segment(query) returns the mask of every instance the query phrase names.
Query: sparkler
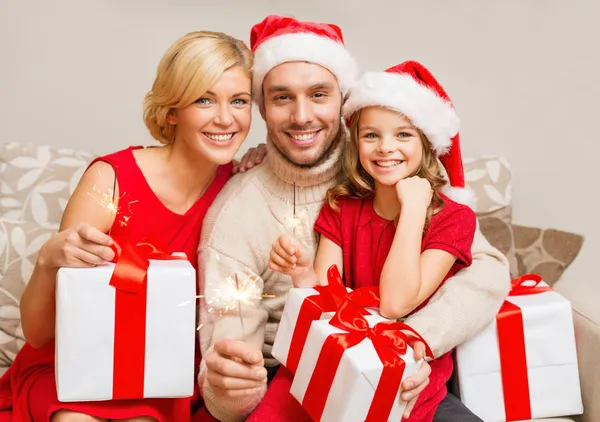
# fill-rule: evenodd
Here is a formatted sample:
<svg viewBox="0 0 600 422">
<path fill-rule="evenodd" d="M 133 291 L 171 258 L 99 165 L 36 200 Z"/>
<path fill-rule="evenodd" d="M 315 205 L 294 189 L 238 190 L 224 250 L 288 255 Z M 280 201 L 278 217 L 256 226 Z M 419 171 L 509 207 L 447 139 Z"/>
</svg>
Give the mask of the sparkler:
<svg viewBox="0 0 600 422">
<path fill-rule="evenodd" d="M 302 217 L 298 216 L 296 204 L 296 185 L 294 182 L 292 185 L 293 190 L 292 199 L 292 214 L 291 218 L 285 218 L 285 225 L 286 229 L 289 233 L 291 232 L 293 244 L 296 245 L 296 242 L 299 241 L 299 237 L 303 236 L 304 232 L 304 220 Z"/>
<path fill-rule="evenodd" d="M 262 294 L 261 280 L 259 277 L 242 273 L 240 278 L 237 272 L 214 285 L 211 285 L 208 294 L 197 296 L 204 299 L 209 313 L 216 313 L 221 316 L 237 311 L 241 326 L 243 336 L 245 337 L 245 327 L 242 310 L 242 306 L 257 306 L 259 301 L 265 298 L 274 298 L 275 295 Z"/>
<path fill-rule="evenodd" d="M 202 258 L 210 266 L 206 273 L 206 281 L 204 295 L 196 296 L 194 300 L 189 300 L 178 305 L 182 306 L 192 304 L 198 299 L 204 299 L 207 312 L 218 317 L 238 314 L 243 336 L 245 338 L 245 325 L 243 315 L 243 307 L 256 307 L 261 300 L 277 296 L 263 293 L 263 283 L 261 278 L 252 272 L 240 268 L 238 263 L 226 257 L 222 257 L 214 251 L 203 251 L 209 255 Z M 201 324 L 196 330 L 201 330 Z"/>
<path fill-rule="evenodd" d="M 119 214 L 119 211 L 124 211 L 122 204 L 126 206 L 126 212 L 121 212 L 119 224 L 122 226 L 126 226 L 131 218 L 131 210 L 130 205 L 139 201 L 136 200 L 127 202 L 123 200 L 127 193 L 123 193 L 119 198 L 116 198 L 117 178 L 117 172 L 118 168 L 115 167 L 115 177 L 113 183 L 113 187 L 108 189 L 108 193 L 99 189 L 94 185 L 88 195 L 98 200 L 100 206 L 114 218 Z M 110 236 L 112 229 L 112 225 L 108 233 Z M 102 173 L 98 170 L 98 174 L 102 177 Z"/>
<path fill-rule="evenodd" d="M 240 320 L 242 331 L 243 336 L 245 337 L 245 332 L 244 323 L 242 315 L 241 300 L 238 300 L 238 312 Z M 235 280 L 236 290 L 239 294 L 239 282 L 237 274 L 237 272 L 234 276 Z"/>
<path fill-rule="evenodd" d="M 209 294 L 205 294 L 204 298 L 209 307 L 208 312 L 217 311 L 227 314 L 235 310 L 240 311 L 242 305 L 254 306 L 267 295 L 263 295 L 259 277 L 243 274 L 240 278 L 237 272 L 232 275 L 228 276 L 220 282 L 212 284 L 211 282 Z"/>
<path fill-rule="evenodd" d="M 296 210 L 296 186 L 294 181 L 293 186 L 293 221 L 295 222 L 297 221 Z M 293 227 L 293 238 L 295 242 L 296 236 L 296 228 L 297 224 L 294 224 Z"/>
</svg>

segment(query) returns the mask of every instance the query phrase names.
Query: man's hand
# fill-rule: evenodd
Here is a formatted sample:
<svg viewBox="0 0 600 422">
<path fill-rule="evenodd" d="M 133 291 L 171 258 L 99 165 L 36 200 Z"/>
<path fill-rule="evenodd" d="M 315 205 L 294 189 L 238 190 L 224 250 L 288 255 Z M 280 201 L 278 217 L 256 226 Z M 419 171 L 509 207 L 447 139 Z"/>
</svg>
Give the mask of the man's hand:
<svg viewBox="0 0 600 422">
<path fill-rule="evenodd" d="M 408 418 L 418 398 L 418 396 L 425 388 L 429 383 L 429 376 L 431 372 L 431 367 L 427 362 L 423 362 L 421 368 L 415 373 L 409 377 L 406 378 L 402 384 L 402 400 L 406 401 L 407 405 L 403 414 L 404 419 Z M 426 357 L 426 353 L 425 343 L 419 341 L 414 344 L 414 355 L 415 361 Z"/>
<path fill-rule="evenodd" d="M 213 351 L 206 358 L 206 380 L 210 385 L 216 397 L 233 398 L 239 398 L 250 395 L 254 395 L 266 386 L 267 380 L 267 372 L 264 366 L 262 352 L 241 341 L 230 339 L 221 339 L 215 342 Z"/>
</svg>

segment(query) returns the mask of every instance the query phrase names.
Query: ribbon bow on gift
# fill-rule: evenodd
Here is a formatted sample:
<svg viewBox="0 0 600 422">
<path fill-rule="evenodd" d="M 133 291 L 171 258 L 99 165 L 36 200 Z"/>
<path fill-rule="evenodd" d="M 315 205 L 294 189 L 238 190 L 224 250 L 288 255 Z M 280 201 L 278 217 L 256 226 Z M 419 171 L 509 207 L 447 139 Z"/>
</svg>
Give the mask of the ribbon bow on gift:
<svg viewBox="0 0 600 422">
<path fill-rule="evenodd" d="M 320 420 L 340 362 L 345 350 L 355 346 L 367 338 L 371 341 L 384 367 L 366 418 L 366 422 L 387 421 L 392 409 L 400 387 L 406 364 L 400 355 L 406 354 L 408 344 L 413 346 L 416 341 L 422 341 L 426 346 L 426 354 L 433 359 L 433 353 L 423 338 L 410 327 L 402 322 L 387 321 L 378 323 L 372 328 L 359 308 L 349 295 L 342 303 L 339 309 L 329 323 L 333 326 L 347 332 L 328 336 L 322 348 L 303 400 L 302 404 L 314 420 Z"/>
<path fill-rule="evenodd" d="M 377 286 L 372 286 L 362 287 L 352 291 L 348 292 L 345 286 L 340 273 L 336 265 L 332 265 L 327 272 L 328 285 L 324 286 L 317 286 L 313 288 L 320 293 L 321 299 L 329 308 L 339 309 L 344 300 L 348 299 L 359 306 L 379 306 L 379 292 Z M 368 314 L 368 312 L 363 313 Z"/>
<path fill-rule="evenodd" d="M 115 254 L 112 262 L 116 264 L 114 271 L 109 284 L 119 290 L 126 292 L 135 293 L 140 291 L 146 281 L 148 267 L 150 259 L 161 260 L 185 260 L 186 258 L 179 256 L 174 256 L 161 241 L 153 236 L 148 236 L 145 240 L 134 244 L 130 242 L 118 243 L 114 238 L 111 248 Z"/>
<path fill-rule="evenodd" d="M 336 312 L 344 300 L 348 298 L 359 306 L 365 307 L 370 306 L 379 306 L 378 287 L 364 287 L 348 292 L 343 282 L 342 278 L 336 265 L 332 265 L 328 270 L 327 276 L 329 285 L 313 287 L 320 294 L 310 296 L 305 299 L 301 307 L 294 330 L 292 337 L 286 362 L 286 366 L 292 373 L 296 372 L 300 359 L 312 322 L 320 319 L 321 315 L 326 312 Z M 360 312 L 365 315 L 370 313 L 361 308 Z"/>
<path fill-rule="evenodd" d="M 136 244 L 129 242 L 118 243 L 114 240 L 112 248 L 115 253 L 113 260 L 115 267 L 112 275 L 109 284 L 115 288 L 115 321 L 113 353 L 114 357 L 113 372 L 113 399 L 134 399 L 143 398 L 144 394 L 146 326 L 147 284 L 147 275 L 150 259 L 161 260 L 185 260 L 185 257 L 173 256 L 159 240 L 152 237 Z"/>
<path fill-rule="evenodd" d="M 523 315 L 521 309 L 512 302 L 505 301 L 496 317 L 497 329 L 505 412 L 506 420 L 510 421 L 531 419 L 531 410 L 528 377 Z M 520 296 L 537 294 L 552 291 L 551 286 L 541 285 L 542 277 L 536 274 L 527 274 L 512 280 L 509 296 Z M 535 284 L 525 284 L 530 281 Z"/>
<path fill-rule="evenodd" d="M 517 296 L 526 295 L 537 294 L 545 292 L 552 291 L 551 287 L 546 285 L 538 285 L 543 281 L 541 276 L 536 274 L 528 274 L 519 277 L 511 281 L 511 290 L 508 296 Z M 533 285 L 529 284 L 524 284 L 530 281 L 535 283 Z"/>
</svg>

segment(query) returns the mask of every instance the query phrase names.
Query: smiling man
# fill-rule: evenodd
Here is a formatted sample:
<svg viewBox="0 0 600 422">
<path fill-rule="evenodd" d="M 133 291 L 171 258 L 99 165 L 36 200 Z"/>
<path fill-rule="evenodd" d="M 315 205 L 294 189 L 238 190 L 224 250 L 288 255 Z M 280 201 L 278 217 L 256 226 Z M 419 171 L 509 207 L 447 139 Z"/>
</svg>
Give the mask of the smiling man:
<svg viewBox="0 0 600 422">
<path fill-rule="evenodd" d="M 234 176 L 221 192 L 206 215 L 199 252 L 199 282 L 205 298 L 200 305 L 200 338 L 203 360 L 199 382 L 209 411 L 218 419 L 226 422 L 244 420 L 264 397 L 267 382 L 279 367 L 271 352 L 288 291 L 293 286 L 290 277 L 269 269 L 270 246 L 288 229 L 290 220 L 298 222 L 292 232 L 313 253 L 318 240 L 312 229 L 329 188 L 341 180 L 347 134 L 340 117 L 343 97 L 357 78 L 357 66 L 344 46 L 341 30 L 335 25 L 301 22 L 289 17 L 269 16 L 251 30 L 251 47 L 255 54 L 253 72 L 253 96 L 266 123 L 268 153 L 264 162 L 253 170 Z M 508 266 L 504 257 L 477 232 L 473 246 L 473 264 L 447 281 L 427 307 L 413 315 L 407 323 L 423 334 L 437 356 L 446 353 L 488 323 L 500 307 L 509 287 Z M 234 272 L 253 274 L 260 277 L 255 294 L 266 295 L 256 306 L 243 305 L 242 317 L 223 313 L 222 288 Z M 412 401 L 427 384 L 430 367 L 426 363 L 418 372 L 404 381 L 403 399 Z M 473 421 L 463 415 L 455 397 L 450 410 L 442 420 Z"/>
<path fill-rule="evenodd" d="M 341 31 L 335 25 L 301 22 L 291 18 L 270 16 L 252 28 L 251 47 L 255 54 L 253 73 L 253 96 L 266 123 L 268 153 L 264 162 L 251 171 L 239 174 L 231 179 L 206 215 L 199 254 L 200 289 L 210 303 L 219 299 L 211 296 L 232 270 L 250 272 L 260 277 L 259 293 L 267 295 L 256 307 L 245 306 L 243 312 L 243 331 L 238 317 L 210 314 L 205 301 L 201 302 L 201 320 L 200 339 L 203 358 L 200 381 L 206 403 L 211 413 L 220 421 L 241 421 L 259 404 L 265 392 L 267 379 L 272 378 L 279 364 L 270 354 L 288 291 L 293 286 L 290 277 L 269 270 L 269 256 L 272 243 L 287 229 L 286 224 L 295 216 L 302 218 L 295 234 L 307 245 L 314 249 L 316 242 L 312 229 L 329 187 L 340 181 L 342 173 L 342 158 L 346 135 L 340 118 L 343 96 L 358 76 L 356 63 L 344 46 Z M 428 366 L 414 381 L 418 385 L 427 379 L 429 372 Z"/>
</svg>

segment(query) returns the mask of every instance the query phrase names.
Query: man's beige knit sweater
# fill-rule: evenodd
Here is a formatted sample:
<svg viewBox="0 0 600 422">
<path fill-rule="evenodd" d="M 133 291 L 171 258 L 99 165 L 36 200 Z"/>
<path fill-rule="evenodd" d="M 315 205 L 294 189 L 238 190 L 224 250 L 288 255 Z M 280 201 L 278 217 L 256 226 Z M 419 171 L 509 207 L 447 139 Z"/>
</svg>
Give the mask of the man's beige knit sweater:
<svg viewBox="0 0 600 422">
<path fill-rule="evenodd" d="M 295 183 L 296 215 L 303 219 L 308 229 L 298 228 L 296 234 L 314 250 L 317 243 L 312 227 L 324 202 L 326 191 L 341 178 L 342 152 L 346 141 L 342 140 L 326 161 L 312 168 L 303 168 L 292 165 L 268 140 L 268 154 L 264 163 L 251 170 L 233 177 L 219 195 L 205 217 L 199 253 L 199 270 L 200 288 L 209 304 L 201 300 L 200 311 L 200 344 L 203 357 L 211 352 L 215 340 L 221 338 L 237 338 L 262 349 L 266 366 L 278 365 L 270 353 L 285 302 L 286 294 L 292 285 L 290 277 L 271 271 L 268 266 L 271 246 L 281 234 L 286 233 L 286 223 L 293 215 L 293 183 Z M 506 258 L 489 244 L 477 229 L 472 249 L 473 264 L 447 281 L 424 308 L 406 321 L 426 339 L 436 356 L 449 351 L 475 334 L 494 318 L 508 292 L 510 279 Z M 245 271 L 259 275 L 263 283 L 257 283 L 262 294 L 272 296 L 262 299 L 256 307 L 242 305 L 243 328 L 239 316 L 216 311 L 220 304 L 215 304 L 215 286 L 219 286 L 232 271 Z M 208 410 L 218 419 L 225 422 L 243 421 L 258 404 L 264 395 L 265 390 L 252 397 L 232 400 L 216 396 L 204 376 L 206 367 L 203 360 L 199 381 Z"/>
</svg>

